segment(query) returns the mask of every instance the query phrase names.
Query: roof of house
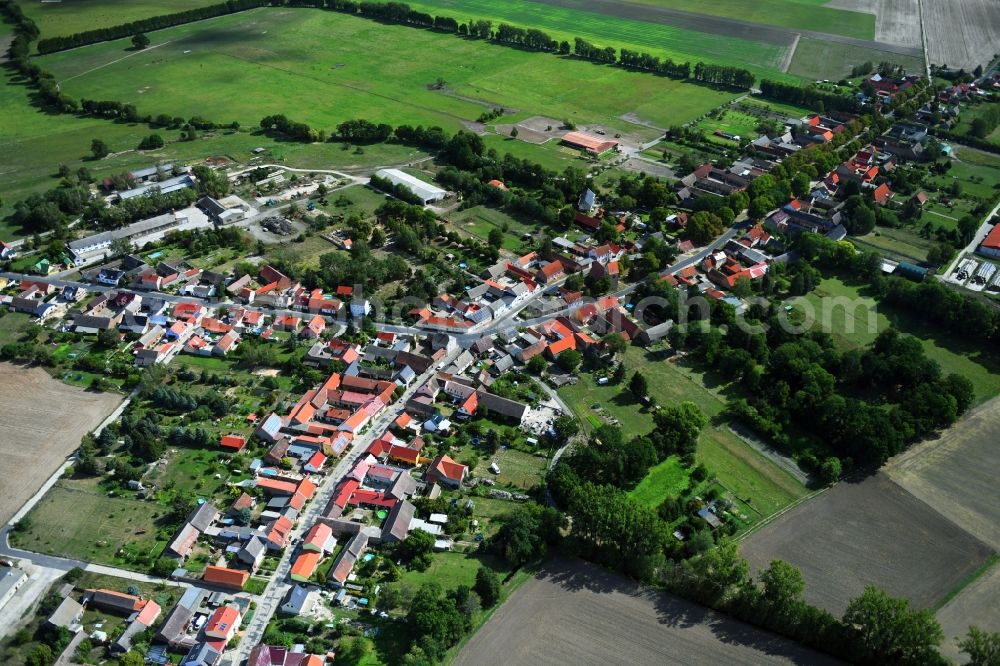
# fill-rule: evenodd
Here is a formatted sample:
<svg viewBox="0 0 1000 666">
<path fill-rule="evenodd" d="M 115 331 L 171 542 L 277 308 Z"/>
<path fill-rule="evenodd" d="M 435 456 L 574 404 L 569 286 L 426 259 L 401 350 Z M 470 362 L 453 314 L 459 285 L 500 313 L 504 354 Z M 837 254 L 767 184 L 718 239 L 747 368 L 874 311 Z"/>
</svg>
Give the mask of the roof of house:
<svg viewBox="0 0 1000 666">
<path fill-rule="evenodd" d="M 242 589 L 249 578 L 250 574 L 245 571 L 241 571 L 224 567 L 212 566 L 207 566 L 203 575 L 203 581 L 217 585 Z"/>
<path fill-rule="evenodd" d="M 288 494 L 290 495 L 296 491 L 297 487 L 295 483 L 287 481 L 260 476 L 256 480 L 256 484 L 258 488 L 275 493 Z"/>
<path fill-rule="evenodd" d="M 325 547 L 332 535 L 332 529 L 324 523 L 316 522 L 304 538 L 302 543 L 315 545 L 321 548 Z"/>
<path fill-rule="evenodd" d="M 429 470 L 434 472 L 439 476 L 454 481 L 459 482 L 463 480 L 468 470 L 467 466 L 461 464 L 446 455 L 440 455 L 432 461 Z"/>
<path fill-rule="evenodd" d="M 226 605 L 216 609 L 211 616 L 205 626 L 205 630 L 206 634 L 218 633 L 219 634 L 226 634 L 232 631 L 238 624 L 240 620 L 240 613 L 237 607 L 230 605 Z"/>
<path fill-rule="evenodd" d="M 993 249 L 1000 249 L 1000 223 L 997 223 L 992 229 L 983 241 L 981 245 L 986 248 Z"/>
<path fill-rule="evenodd" d="M 309 579 L 315 573 L 322 555 L 318 552 L 312 551 L 303 551 L 296 559 L 291 568 L 291 575 L 298 578 Z"/>
<path fill-rule="evenodd" d="M 415 513 L 415 506 L 407 501 L 403 500 L 395 504 L 392 508 L 383 526 L 382 535 L 382 541 L 386 540 L 386 537 L 391 536 L 397 540 L 404 540 L 409 531 L 409 527 Z"/>
<path fill-rule="evenodd" d="M 220 446 L 238 451 L 245 447 L 246 441 L 244 437 L 237 435 L 224 435 L 220 441 Z"/>
<path fill-rule="evenodd" d="M 91 603 L 97 606 L 116 610 L 129 613 L 140 610 L 144 602 L 140 597 L 125 593 L 102 588 L 87 590 L 91 595 Z"/>
</svg>

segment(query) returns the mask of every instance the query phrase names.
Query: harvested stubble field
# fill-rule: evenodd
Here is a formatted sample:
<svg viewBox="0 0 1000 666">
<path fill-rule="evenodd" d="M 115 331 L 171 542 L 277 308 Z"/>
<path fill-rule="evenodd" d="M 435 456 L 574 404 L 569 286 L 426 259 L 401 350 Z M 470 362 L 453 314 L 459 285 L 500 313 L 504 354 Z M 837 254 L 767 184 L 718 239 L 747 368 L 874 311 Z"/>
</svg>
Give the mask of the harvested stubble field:
<svg viewBox="0 0 1000 666">
<path fill-rule="evenodd" d="M 793 509 L 746 539 L 740 548 L 754 572 L 766 568 L 772 560 L 781 559 L 800 569 L 806 582 L 805 598 L 811 603 L 838 615 L 844 611 L 850 599 L 862 593 L 866 585 L 874 584 L 894 596 L 909 599 L 916 607 L 932 608 L 989 559 L 991 548 L 902 488 L 881 472 L 859 481 L 840 483 L 818 497 Z"/>
<path fill-rule="evenodd" d="M 788 664 L 792 663 L 833 664 L 833 660 L 777 636 L 707 610 L 698 605 L 664 593 L 646 589 L 617 575 L 580 562 L 559 561 L 548 564 L 536 577 L 523 584 L 478 632 L 468 641 L 453 663 L 457 666 L 496 664 L 575 664 L 579 666 L 614 664 Z"/>
<path fill-rule="evenodd" d="M 1000 550 L 1000 486 L 996 481 L 996 471 L 1000 465 L 1000 448 L 996 445 L 1000 432 L 1000 397 L 979 406 L 957 425 L 938 437 L 914 447 L 889 462 L 886 471 L 894 481 L 961 527 L 978 536 L 995 549 Z M 991 631 L 1000 631 L 1000 567 L 995 566 L 964 589 L 937 613 L 946 635 L 945 652 L 950 656 L 957 658 L 957 648 L 953 636 L 963 635 L 971 623 Z"/>
<path fill-rule="evenodd" d="M 437 125 L 456 131 L 488 108 L 500 107 L 584 123 L 635 129 L 618 118 L 624 111 L 662 127 L 686 122 L 732 99 L 736 94 L 648 74 L 600 66 L 570 58 L 522 51 L 407 27 L 383 24 L 330 11 L 268 8 L 150 33 L 153 46 L 142 52 L 127 51 L 129 40 L 103 43 L 39 58 L 40 65 L 50 69 L 68 94 L 93 99 L 113 99 L 136 104 L 140 112 L 203 117 L 255 127 L 265 114 L 280 113 L 328 132 L 343 120 L 360 118 L 392 124 Z M 441 78 L 456 97 L 431 88 Z"/>
<path fill-rule="evenodd" d="M 987 66 L 993 57 L 1000 49 L 1000 4 L 993 0 L 963 0 L 945 2 L 939 1 L 922 3 L 924 28 L 927 32 L 926 38 L 929 62 L 954 68 L 963 67 L 969 72 L 978 65 Z"/>
<path fill-rule="evenodd" d="M 61 383 L 39 368 L 28 368 L 0 362 L 0 453 L 4 471 L 0 476 L 0 524 L 5 524 L 79 445 L 82 436 L 97 426 L 121 401 L 121 395 L 87 391 Z"/>
</svg>

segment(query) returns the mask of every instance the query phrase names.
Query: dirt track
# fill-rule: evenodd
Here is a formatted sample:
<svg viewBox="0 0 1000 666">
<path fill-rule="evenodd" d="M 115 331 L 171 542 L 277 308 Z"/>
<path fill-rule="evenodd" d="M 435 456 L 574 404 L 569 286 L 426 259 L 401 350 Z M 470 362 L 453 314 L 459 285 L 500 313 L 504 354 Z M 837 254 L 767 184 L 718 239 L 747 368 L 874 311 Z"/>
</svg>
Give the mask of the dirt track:
<svg viewBox="0 0 1000 666">
<path fill-rule="evenodd" d="M 97 426 L 123 400 L 119 394 L 93 392 L 63 384 L 39 368 L 28 368 L 0 362 L 0 457 L 3 461 L 0 476 L 0 525 L 5 524 L 79 445 L 82 436 Z"/>
<path fill-rule="evenodd" d="M 932 607 L 989 557 L 991 548 L 893 482 L 885 473 L 879 473 L 860 482 L 843 482 L 816 498 L 794 509 L 743 542 L 740 550 L 755 572 L 764 568 L 774 559 L 785 560 L 801 570 L 806 582 L 805 596 L 808 601 L 837 615 L 843 612 L 849 600 L 861 593 L 866 585 L 875 584 L 894 596 L 908 598 L 916 607 Z"/>
<path fill-rule="evenodd" d="M 457 666 L 528 664 L 572 664 L 576 666 L 619 664 L 649 665 L 676 664 L 835 664 L 834 660 L 779 637 L 672 596 L 645 589 L 621 577 L 580 562 L 561 562 L 550 563 L 538 576 L 523 585 L 469 641 L 453 663 Z"/>
</svg>

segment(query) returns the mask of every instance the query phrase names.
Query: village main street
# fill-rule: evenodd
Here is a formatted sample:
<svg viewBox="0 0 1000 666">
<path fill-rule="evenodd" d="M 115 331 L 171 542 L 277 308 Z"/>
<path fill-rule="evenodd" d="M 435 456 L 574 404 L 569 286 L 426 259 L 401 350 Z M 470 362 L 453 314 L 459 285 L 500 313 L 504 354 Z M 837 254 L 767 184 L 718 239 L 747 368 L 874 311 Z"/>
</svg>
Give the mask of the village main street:
<svg viewBox="0 0 1000 666">
<path fill-rule="evenodd" d="M 297 526 L 290 535 L 290 545 L 284 549 L 280 561 L 259 600 L 256 612 L 248 625 L 243 628 L 244 634 L 236 649 L 228 653 L 229 664 L 236 666 L 249 656 L 249 651 L 260 642 L 269 620 L 292 585 L 288 578 L 293 554 L 296 550 L 295 544 L 325 510 L 328 502 L 339 482 L 365 453 L 373 440 L 384 432 L 401 411 L 396 405 L 402 405 L 437 372 L 434 365 L 410 385 L 400 398 L 387 408 L 369 426 L 366 432 L 355 439 L 346 453 L 324 480 L 305 512 L 298 519 Z M 443 361 L 446 365 L 459 355 L 461 348 L 456 348 Z"/>
</svg>

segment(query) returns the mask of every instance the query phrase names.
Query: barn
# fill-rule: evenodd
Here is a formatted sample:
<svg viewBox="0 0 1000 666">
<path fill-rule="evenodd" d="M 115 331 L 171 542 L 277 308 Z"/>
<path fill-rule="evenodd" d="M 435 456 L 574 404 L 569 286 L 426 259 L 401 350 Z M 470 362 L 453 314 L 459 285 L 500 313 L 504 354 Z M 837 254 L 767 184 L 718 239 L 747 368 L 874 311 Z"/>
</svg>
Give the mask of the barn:
<svg viewBox="0 0 1000 666">
<path fill-rule="evenodd" d="M 570 132 L 562 137 L 562 143 L 571 147 L 579 149 L 593 155 L 602 155 L 614 149 L 619 145 L 619 141 L 589 134 L 582 132 Z"/>
<path fill-rule="evenodd" d="M 404 186 L 420 198 L 424 205 L 443 199 L 447 195 L 446 191 L 428 183 L 400 170 L 394 169 L 383 169 L 376 172 L 376 176 L 389 181 L 395 185 L 399 185 Z"/>
</svg>

